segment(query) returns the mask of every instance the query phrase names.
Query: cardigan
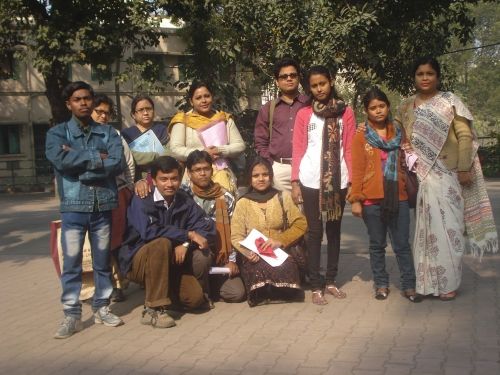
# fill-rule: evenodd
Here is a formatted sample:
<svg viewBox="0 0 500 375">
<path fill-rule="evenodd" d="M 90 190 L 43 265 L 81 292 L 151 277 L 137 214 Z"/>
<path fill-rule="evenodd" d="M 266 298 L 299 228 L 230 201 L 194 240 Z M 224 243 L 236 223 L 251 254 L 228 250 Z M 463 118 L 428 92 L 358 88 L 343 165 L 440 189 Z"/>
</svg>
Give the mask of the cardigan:
<svg viewBox="0 0 500 375">
<path fill-rule="evenodd" d="M 272 197 L 267 203 L 265 212 L 260 208 L 259 203 L 243 197 L 237 201 L 236 206 L 231 219 L 231 240 L 233 247 L 244 255 L 249 251 L 244 249 L 239 242 L 246 238 L 250 231 L 255 228 L 267 237 L 282 242 L 284 250 L 297 241 L 304 235 L 307 229 L 307 223 L 304 216 L 293 202 L 291 196 L 288 192 L 282 192 L 283 204 L 287 217 L 289 225 L 288 229 L 283 232 L 283 211 L 277 194 Z"/>
<path fill-rule="evenodd" d="M 352 169 L 351 192 L 348 200 L 352 203 L 367 200 L 376 200 L 384 198 L 384 190 L 383 173 L 380 149 L 372 147 L 366 140 L 365 136 L 365 132 L 358 132 L 355 136 L 352 145 Z M 399 152 L 398 175 L 398 184 L 399 200 L 404 201 L 408 199 L 406 188 L 406 176 L 404 168 L 405 159 L 404 158 L 404 153 L 400 148 Z M 392 123 L 387 126 L 387 139 L 390 140 L 395 136 L 395 129 Z M 403 139 L 401 143 L 405 143 Z"/>
<path fill-rule="evenodd" d="M 308 124 L 313 112 L 312 106 L 308 106 L 299 110 L 295 122 L 293 136 L 293 145 L 292 168 L 291 181 L 295 181 L 299 179 L 300 164 L 303 157 L 306 152 L 308 141 Z M 342 136 L 343 157 L 346 163 L 350 182 L 352 173 L 351 170 L 352 158 L 351 145 L 356 129 L 356 123 L 353 110 L 348 106 L 342 116 L 343 123 Z"/>
</svg>

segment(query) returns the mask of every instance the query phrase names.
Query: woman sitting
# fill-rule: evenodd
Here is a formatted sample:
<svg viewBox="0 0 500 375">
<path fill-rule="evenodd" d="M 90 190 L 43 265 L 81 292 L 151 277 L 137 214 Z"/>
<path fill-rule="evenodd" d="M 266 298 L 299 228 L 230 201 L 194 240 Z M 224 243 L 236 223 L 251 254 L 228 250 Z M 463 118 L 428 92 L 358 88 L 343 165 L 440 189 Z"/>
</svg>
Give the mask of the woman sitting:
<svg viewBox="0 0 500 375">
<path fill-rule="evenodd" d="M 291 255 L 280 265 L 276 267 L 271 266 L 256 253 L 243 247 L 239 242 L 247 237 L 252 229 L 256 229 L 268 238 L 260 248 L 269 247 L 273 250 L 279 248 L 285 250 L 300 239 L 304 234 L 307 228 L 306 220 L 287 192 L 282 193 L 272 187 L 273 171 L 269 161 L 258 156 L 249 168 L 249 176 L 250 190 L 237 203 L 231 221 L 231 240 L 233 247 L 243 255 L 243 260 L 240 268 L 247 292 L 249 306 L 255 306 L 270 299 L 287 300 L 303 300 L 304 294 L 300 287 L 300 280 L 298 267 Z M 288 223 L 288 229 L 284 230 L 284 214 Z"/>
<path fill-rule="evenodd" d="M 140 151 L 136 151 L 131 148 L 132 154 L 136 165 L 135 176 L 136 181 L 146 177 L 151 163 L 159 156 L 168 154 L 167 144 L 168 142 L 168 135 L 166 126 L 162 123 L 154 123 L 155 112 L 154 111 L 154 102 L 149 96 L 139 95 L 132 100 L 131 107 L 131 115 L 135 122 L 135 126 L 122 129 L 121 134 L 129 145 L 147 131 L 152 130 L 155 135 L 163 146 L 163 150 Z"/>
<path fill-rule="evenodd" d="M 214 172 L 212 180 L 218 183 L 236 197 L 236 179 L 229 165 L 229 161 L 239 158 L 245 149 L 245 144 L 231 116 L 223 111 L 217 111 L 213 109 L 213 92 L 207 84 L 200 82 L 194 82 L 188 92 L 188 98 L 193 110 L 186 113 L 182 112 L 176 114 L 172 119 L 169 126 L 170 138 L 170 148 L 173 156 L 181 162 L 185 162 L 189 154 L 195 150 L 206 150 L 210 155 L 213 161 Z M 208 126 L 219 123 L 225 123 L 225 134 L 222 134 L 225 142 L 217 142 L 213 139 L 203 139 L 201 132 Z M 188 175 L 184 174 L 184 183 Z"/>
</svg>

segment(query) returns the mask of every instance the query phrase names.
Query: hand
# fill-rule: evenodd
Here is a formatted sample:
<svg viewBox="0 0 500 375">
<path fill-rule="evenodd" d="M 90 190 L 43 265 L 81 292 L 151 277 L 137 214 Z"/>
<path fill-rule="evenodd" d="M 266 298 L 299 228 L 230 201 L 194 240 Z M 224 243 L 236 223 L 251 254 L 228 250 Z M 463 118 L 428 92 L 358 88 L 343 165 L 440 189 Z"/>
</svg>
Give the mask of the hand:
<svg viewBox="0 0 500 375">
<path fill-rule="evenodd" d="M 248 251 L 246 255 L 245 255 L 250 262 L 253 263 L 257 263 L 260 259 L 259 255 L 258 255 L 252 251 Z"/>
<path fill-rule="evenodd" d="M 208 249 L 209 247 L 207 239 L 202 236 L 201 235 L 194 231 L 190 231 L 188 234 L 189 239 L 199 245 L 199 249 Z"/>
<path fill-rule="evenodd" d="M 179 264 L 179 265 L 183 263 L 184 262 L 187 251 L 187 249 L 186 247 L 182 245 L 179 245 L 175 247 L 174 252 L 174 263 Z"/>
<path fill-rule="evenodd" d="M 469 186 L 472 182 L 472 176 L 471 172 L 467 171 L 459 171 L 458 173 L 458 177 L 459 183 L 463 186 Z"/>
<path fill-rule="evenodd" d="M 406 152 L 412 152 L 413 150 L 411 143 L 407 142 L 406 142 L 401 145 L 401 149 Z"/>
<path fill-rule="evenodd" d="M 351 207 L 352 215 L 356 217 L 362 217 L 362 206 L 360 202 L 353 202 L 351 205 Z"/>
<path fill-rule="evenodd" d="M 356 129 L 356 133 L 361 133 L 366 131 L 366 127 L 365 122 L 361 122 L 363 123 L 359 123 Z"/>
<path fill-rule="evenodd" d="M 220 153 L 217 147 L 215 146 L 210 146 L 206 148 L 205 147 L 205 151 L 207 151 L 210 155 L 212 159 L 212 160 L 216 160 L 220 155 Z"/>
<path fill-rule="evenodd" d="M 108 154 L 106 153 L 100 153 L 100 156 L 101 160 L 104 160 L 108 158 Z"/>
<path fill-rule="evenodd" d="M 225 266 L 225 267 L 229 268 L 229 275 L 231 278 L 236 276 L 240 273 L 238 265 L 234 262 L 229 261 Z"/>
<path fill-rule="evenodd" d="M 137 181 L 134 188 L 135 192 L 136 195 L 143 199 L 151 192 L 151 188 L 147 181 L 148 180 L 143 179 L 138 181 Z"/>
<path fill-rule="evenodd" d="M 303 200 L 300 187 L 298 183 L 294 182 L 293 184 L 292 182 L 292 189 L 291 194 L 293 202 L 297 205 L 302 204 L 303 202 Z"/>
<path fill-rule="evenodd" d="M 273 249 L 280 248 L 284 245 L 280 241 L 269 238 L 262 246 L 265 248 L 269 246 Z"/>
<path fill-rule="evenodd" d="M 61 146 L 63 151 L 70 151 L 72 150 L 70 146 L 62 144 L 64 145 Z"/>
</svg>

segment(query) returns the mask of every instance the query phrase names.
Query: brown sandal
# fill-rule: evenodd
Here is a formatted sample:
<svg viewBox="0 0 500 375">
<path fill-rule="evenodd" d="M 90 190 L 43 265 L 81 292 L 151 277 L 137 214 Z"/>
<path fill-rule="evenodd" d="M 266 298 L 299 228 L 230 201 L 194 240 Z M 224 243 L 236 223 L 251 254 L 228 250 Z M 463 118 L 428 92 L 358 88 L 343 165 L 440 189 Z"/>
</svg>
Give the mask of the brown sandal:
<svg viewBox="0 0 500 375">
<path fill-rule="evenodd" d="M 342 299 L 346 298 L 347 294 L 336 286 L 335 284 L 330 284 L 326 286 L 325 291 L 333 296 L 338 299 Z"/>
<path fill-rule="evenodd" d="M 324 296 L 323 291 L 319 290 L 317 290 L 312 292 L 312 303 L 318 305 L 324 305 L 328 304 L 328 303 Z"/>
</svg>

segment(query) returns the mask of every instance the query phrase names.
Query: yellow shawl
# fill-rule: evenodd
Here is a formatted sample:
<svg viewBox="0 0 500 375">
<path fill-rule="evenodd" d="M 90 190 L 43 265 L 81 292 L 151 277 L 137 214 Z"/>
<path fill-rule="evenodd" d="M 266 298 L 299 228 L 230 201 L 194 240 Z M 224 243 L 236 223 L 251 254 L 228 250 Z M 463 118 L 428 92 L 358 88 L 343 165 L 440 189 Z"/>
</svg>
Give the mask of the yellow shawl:
<svg viewBox="0 0 500 375">
<path fill-rule="evenodd" d="M 171 120 L 168 127 L 168 132 L 170 133 L 172 129 L 174 124 L 178 123 L 182 123 L 186 126 L 196 130 L 201 128 L 211 123 L 214 123 L 220 121 L 228 121 L 231 117 L 231 115 L 227 113 L 222 111 L 218 111 L 210 117 L 206 117 L 190 111 L 186 113 L 184 112 L 178 112 Z"/>
</svg>

